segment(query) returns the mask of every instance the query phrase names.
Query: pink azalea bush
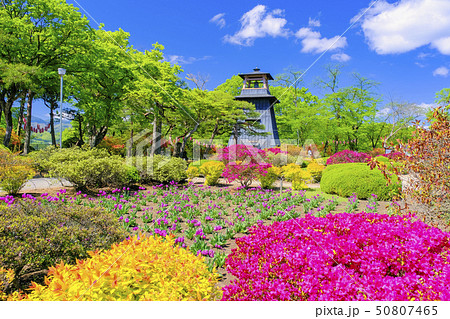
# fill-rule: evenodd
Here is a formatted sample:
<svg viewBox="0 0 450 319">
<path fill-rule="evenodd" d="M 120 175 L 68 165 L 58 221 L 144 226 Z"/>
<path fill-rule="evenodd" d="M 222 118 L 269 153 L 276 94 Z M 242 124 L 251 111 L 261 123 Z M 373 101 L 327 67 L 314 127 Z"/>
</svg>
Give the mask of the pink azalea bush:
<svg viewBox="0 0 450 319">
<path fill-rule="evenodd" d="M 431 227 L 420 221 L 415 220 L 414 216 L 391 216 L 365 212 L 357 214 L 343 213 L 320 218 L 308 215 L 304 218 L 275 223 L 267 226 L 257 225 L 250 230 L 250 235 L 236 240 L 237 248 L 228 256 L 226 263 L 228 271 L 237 278 L 224 288 L 223 300 L 334 300 L 338 301 L 361 300 L 450 300 L 450 291 L 447 286 L 450 281 L 450 235 L 436 228 Z"/>
<path fill-rule="evenodd" d="M 237 180 L 245 187 L 249 186 L 253 180 L 255 180 L 260 176 L 265 176 L 267 173 L 267 169 L 273 166 L 269 163 L 266 163 L 267 157 L 266 152 L 249 145 L 239 145 L 232 145 L 223 149 L 219 153 L 219 160 L 223 161 L 226 166 L 222 176 L 230 182 Z"/>
<path fill-rule="evenodd" d="M 328 158 L 326 164 L 328 165 L 344 163 L 369 162 L 371 158 L 370 154 L 355 152 L 357 151 L 344 150 L 339 152 L 338 152 Z"/>
</svg>

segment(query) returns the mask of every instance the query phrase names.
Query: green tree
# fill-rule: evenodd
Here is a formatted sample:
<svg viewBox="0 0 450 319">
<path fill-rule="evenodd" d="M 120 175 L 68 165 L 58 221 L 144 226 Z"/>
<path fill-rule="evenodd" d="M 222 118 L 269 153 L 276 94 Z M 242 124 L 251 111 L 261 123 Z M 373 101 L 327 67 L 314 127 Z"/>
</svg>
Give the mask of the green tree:
<svg viewBox="0 0 450 319">
<path fill-rule="evenodd" d="M 95 35 L 88 52 L 72 61 L 73 72 L 68 72 L 67 78 L 72 91 L 70 94 L 73 98 L 73 103 L 81 112 L 86 133 L 88 134 L 91 147 L 97 146 L 107 134 L 109 128 L 119 121 L 121 121 L 122 101 L 127 91 L 127 87 L 133 79 L 132 62 L 128 54 L 132 51 L 128 41 L 130 35 L 121 29 L 113 32 L 104 30 L 101 28 L 95 31 Z"/>
<path fill-rule="evenodd" d="M 341 73 L 340 67 L 333 67 L 331 66 L 327 68 L 328 76 L 328 80 L 321 80 L 320 83 L 324 89 L 329 91 L 320 102 L 324 108 L 328 113 L 328 124 L 326 128 L 330 136 L 334 141 L 334 152 L 338 152 L 340 143 L 337 141 L 345 141 L 349 146 L 351 150 L 358 150 L 358 143 L 361 136 L 360 128 L 366 123 L 370 121 L 376 113 L 377 106 L 381 99 L 372 91 L 378 84 L 354 72 L 353 76 L 355 84 L 349 87 L 339 88 L 339 77 Z"/>
<path fill-rule="evenodd" d="M 83 43 L 90 28 L 86 19 L 71 5 L 59 0 L 33 0 L 19 1 L 2 1 L 0 5 L 0 37 L 2 44 L 0 50 L 1 72 L 2 100 L 1 104 L 7 124 L 7 132 L 3 144 L 8 145 L 12 129 L 10 115 L 12 104 L 20 94 L 27 91 L 27 118 L 31 120 L 32 103 L 35 95 L 42 87 L 41 81 L 46 72 L 55 72 L 58 67 L 63 66 L 68 59 L 84 49 Z M 30 142 L 30 125 L 27 125 L 24 153 L 27 153 Z M 7 76 L 12 73 L 16 73 L 16 77 L 12 80 Z"/>
<path fill-rule="evenodd" d="M 240 95 L 243 85 L 243 80 L 240 76 L 236 75 L 235 75 L 228 79 L 223 83 L 216 87 L 215 90 L 218 91 L 224 92 L 233 95 L 231 96 L 236 96 Z"/>
</svg>

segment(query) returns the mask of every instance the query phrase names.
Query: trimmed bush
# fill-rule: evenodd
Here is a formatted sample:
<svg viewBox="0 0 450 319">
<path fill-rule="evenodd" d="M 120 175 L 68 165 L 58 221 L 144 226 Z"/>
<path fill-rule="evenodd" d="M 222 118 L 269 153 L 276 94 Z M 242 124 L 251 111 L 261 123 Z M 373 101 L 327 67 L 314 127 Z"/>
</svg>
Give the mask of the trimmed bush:
<svg viewBox="0 0 450 319">
<path fill-rule="evenodd" d="M 295 164 L 297 160 L 297 158 L 291 155 L 284 153 L 277 153 L 267 152 L 267 163 L 273 164 L 271 165 L 273 166 L 280 167 L 284 166 L 288 164 Z"/>
<path fill-rule="evenodd" d="M 108 251 L 91 253 L 91 258 L 84 260 L 80 260 L 73 266 L 62 263 L 50 269 L 49 274 L 45 281 L 45 286 L 33 284 L 31 291 L 27 296 L 16 293 L 8 298 L 8 300 L 33 300 L 56 301 L 64 300 L 75 301 L 79 300 L 106 301 L 138 300 L 159 301 L 204 300 L 216 300 L 221 298 L 221 292 L 216 286 L 218 274 L 209 272 L 203 257 L 196 256 L 181 247 L 174 247 L 175 243 L 173 238 L 169 237 L 165 239 L 158 237 L 140 238 L 136 236 L 114 245 Z"/>
<path fill-rule="evenodd" d="M 274 183 L 281 175 L 282 171 L 282 167 L 276 167 L 272 166 L 267 169 L 267 173 L 264 175 L 260 175 L 258 178 L 262 188 L 267 189 L 272 187 Z"/>
<path fill-rule="evenodd" d="M 222 174 L 225 168 L 225 166 L 222 162 L 216 161 L 211 161 L 201 165 L 199 171 L 205 178 L 205 185 L 216 185 L 219 178 Z"/>
<path fill-rule="evenodd" d="M 44 275 L 42 271 L 59 262 L 74 263 L 77 259 L 88 257 L 87 251 L 92 250 L 107 248 L 113 243 L 124 239 L 126 235 L 115 216 L 111 213 L 99 208 L 93 208 L 62 205 L 48 206 L 27 200 L 11 206 L 0 205 L 0 267 L 13 270 L 15 275 L 14 289 L 26 289 L 31 279 L 42 282 Z M 37 272 L 42 272 L 34 277 L 29 275 Z"/>
<path fill-rule="evenodd" d="M 335 154 L 328 158 L 326 165 L 338 164 L 343 163 L 366 163 L 370 161 L 371 157 L 371 156 L 365 153 L 361 153 L 354 151 L 347 150 L 343 150 Z"/>
<path fill-rule="evenodd" d="M 137 172 L 134 168 L 126 166 L 124 160 L 118 156 L 110 156 L 106 150 L 93 148 L 92 149 L 75 147 L 64 149 L 47 149 L 43 151 L 36 152 L 33 158 L 38 161 L 37 165 L 49 173 L 50 176 L 67 179 L 77 188 L 82 189 L 92 187 L 97 188 L 109 186 L 114 187 L 118 187 L 139 181 Z"/>
<path fill-rule="evenodd" d="M 147 183 L 155 182 L 164 183 L 168 183 L 173 181 L 180 182 L 186 179 L 187 177 L 186 169 L 187 165 L 186 161 L 180 158 L 171 157 L 167 157 L 160 155 L 155 155 L 153 156 L 146 156 L 134 157 L 127 159 L 132 162 L 130 164 L 137 168 L 142 182 Z"/>
<path fill-rule="evenodd" d="M 318 163 L 316 160 L 314 160 L 308 165 L 307 170 L 311 175 L 314 181 L 316 182 L 320 182 L 322 175 L 323 170 L 327 167 L 326 166 Z"/>
<path fill-rule="evenodd" d="M 189 166 L 186 172 L 189 181 L 192 181 L 192 179 L 199 176 L 199 171 L 198 167 L 194 166 Z"/>
<path fill-rule="evenodd" d="M 376 194 L 379 200 L 390 200 L 394 195 L 399 193 L 401 189 L 401 183 L 396 175 L 392 175 L 392 185 L 386 186 L 386 179 L 380 170 L 376 169 L 371 170 L 367 164 L 363 163 L 349 163 L 345 164 L 337 164 L 328 166 L 323 172 L 320 187 L 323 192 L 331 194 L 336 194 L 342 197 L 349 197 L 355 192 L 360 200 L 370 198 L 371 194 Z"/>
<path fill-rule="evenodd" d="M 306 189 L 308 188 L 305 182 L 310 180 L 311 178 L 311 174 L 300 166 L 295 164 L 288 164 L 282 168 L 282 173 L 283 175 L 287 180 L 292 182 L 292 189 L 295 190 L 299 190 Z"/>
<path fill-rule="evenodd" d="M 28 179 L 32 178 L 35 173 L 33 166 L 32 160 L 28 158 L 17 155 L 12 153 L 6 149 L 0 149 L 0 185 L 3 190 L 9 194 L 17 194 Z"/>
<path fill-rule="evenodd" d="M 450 235 L 442 230 L 431 227 L 413 216 L 391 216 L 374 213 L 343 213 L 322 217 L 315 217 L 309 214 L 304 218 L 253 227 L 250 231 L 250 235 L 236 240 L 237 248 L 226 258 L 226 265 L 231 274 L 237 278 L 224 288 L 223 300 L 261 300 L 347 301 L 366 300 L 389 301 L 436 300 L 450 300 L 450 291 L 447 286 L 450 281 Z"/>
<path fill-rule="evenodd" d="M 193 162 L 189 164 L 188 168 L 193 167 L 201 168 L 199 167 L 204 164 L 209 162 L 213 162 L 213 160 L 201 159 L 203 160 L 198 160 Z"/>
</svg>

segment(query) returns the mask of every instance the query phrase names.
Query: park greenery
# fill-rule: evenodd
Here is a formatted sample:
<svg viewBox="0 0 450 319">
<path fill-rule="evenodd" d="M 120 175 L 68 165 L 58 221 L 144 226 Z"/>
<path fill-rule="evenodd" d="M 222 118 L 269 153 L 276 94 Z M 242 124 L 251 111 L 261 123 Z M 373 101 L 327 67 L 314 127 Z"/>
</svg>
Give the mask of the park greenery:
<svg viewBox="0 0 450 319">
<path fill-rule="evenodd" d="M 270 92 L 281 102 L 274 105 L 281 145 L 265 149 L 239 144 L 226 146 L 229 139 L 258 133 L 262 126 L 257 121 L 244 121 L 257 115 L 253 104 L 235 100 L 244 83 L 237 74 L 212 90 L 206 90 L 207 76 L 189 74 L 184 80 L 182 67 L 165 60 L 163 44 L 155 43 L 150 51 L 134 49 L 127 31 L 92 27 L 78 9 L 60 0 L 17 0 L 0 2 L 0 208 L 0 300 L 432 300 L 449 300 L 450 206 L 450 89 L 444 88 L 435 94 L 437 107 L 428 112 L 413 103 L 384 99 L 377 92 L 378 83 L 353 72 L 351 86 L 343 86 L 343 66 L 326 66 L 326 78 L 316 80 L 324 95 L 316 97 L 303 82 L 302 71 L 288 68 L 270 84 Z M 35 194 L 22 192 L 23 185 L 35 175 L 68 180 L 74 187 Z M 57 132 L 59 87 L 58 68 L 66 69 L 64 95 L 71 106 L 61 115 L 72 123 L 63 133 L 63 147 L 59 149 Z M 33 101 L 42 100 L 49 109 L 49 132 L 31 132 Z M 42 150 L 33 149 L 33 138 L 47 139 L 52 145 Z M 220 283 L 230 274 L 236 278 L 229 283 Z M 410 203 L 422 205 L 415 211 L 407 207 Z M 425 115 L 427 124 L 414 121 Z"/>
</svg>

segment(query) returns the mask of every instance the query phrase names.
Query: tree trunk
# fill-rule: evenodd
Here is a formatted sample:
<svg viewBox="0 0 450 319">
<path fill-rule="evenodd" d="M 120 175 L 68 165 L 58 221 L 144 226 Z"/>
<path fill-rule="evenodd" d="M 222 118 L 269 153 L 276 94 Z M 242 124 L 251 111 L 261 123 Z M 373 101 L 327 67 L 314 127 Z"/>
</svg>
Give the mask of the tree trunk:
<svg viewBox="0 0 450 319">
<path fill-rule="evenodd" d="M 132 157 L 133 153 L 134 136 L 134 132 L 132 124 L 132 122 L 131 121 L 131 126 L 129 142 L 129 147 L 127 149 L 127 158 Z"/>
<path fill-rule="evenodd" d="M 11 106 L 7 105 L 10 104 L 10 100 L 6 102 L 6 106 L 4 109 L 5 120 L 6 126 L 5 134 L 3 142 L 4 146 L 9 147 L 13 126 L 13 122 L 11 109 L 12 105 Z"/>
<path fill-rule="evenodd" d="M 21 98 L 19 112 L 18 117 L 17 134 L 20 138 L 21 132 L 21 128 L 22 130 L 24 112 L 26 99 L 26 94 L 23 94 Z"/>
<path fill-rule="evenodd" d="M 23 154 L 25 155 L 29 153 L 30 151 L 31 135 L 31 131 L 32 111 L 32 104 L 35 93 L 30 90 L 28 90 L 27 97 L 27 126 L 25 130 L 25 136 L 24 149 Z"/>
<path fill-rule="evenodd" d="M 103 140 L 107 133 L 108 129 L 106 126 L 103 126 L 95 135 L 91 141 L 91 148 L 95 147 L 99 144 L 100 144 L 102 140 Z"/>
<path fill-rule="evenodd" d="M 187 141 L 192 135 L 192 134 L 196 132 L 200 124 L 198 121 L 195 126 L 183 139 L 183 140 L 182 144 L 180 148 L 180 157 L 185 159 L 187 160 L 186 152 L 185 150 Z"/>
<path fill-rule="evenodd" d="M 214 139 L 218 131 L 218 123 L 216 122 L 215 126 L 210 139 L 209 144 L 210 145 L 212 145 Z"/>
<path fill-rule="evenodd" d="M 158 115 L 157 117 L 156 111 L 155 114 L 153 124 L 152 144 L 151 151 L 150 155 L 153 156 L 154 155 L 161 154 L 161 136 L 162 124 L 161 120 Z"/>
<path fill-rule="evenodd" d="M 77 114 L 76 118 L 78 118 L 78 127 L 79 139 L 75 146 L 77 146 L 81 147 L 84 143 L 83 134 L 82 125 L 83 119 L 81 114 Z"/>
<path fill-rule="evenodd" d="M 49 111 L 50 119 L 50 133 L 51 135 L 52 145 L 56 147 L 57 146 L 56 142 L 56 138 L 54 120 L 54 110 L 56 109 L 57 105 L 57 103 L 51 102 L 50 105 L 50 113 Z"/>
</svg>

